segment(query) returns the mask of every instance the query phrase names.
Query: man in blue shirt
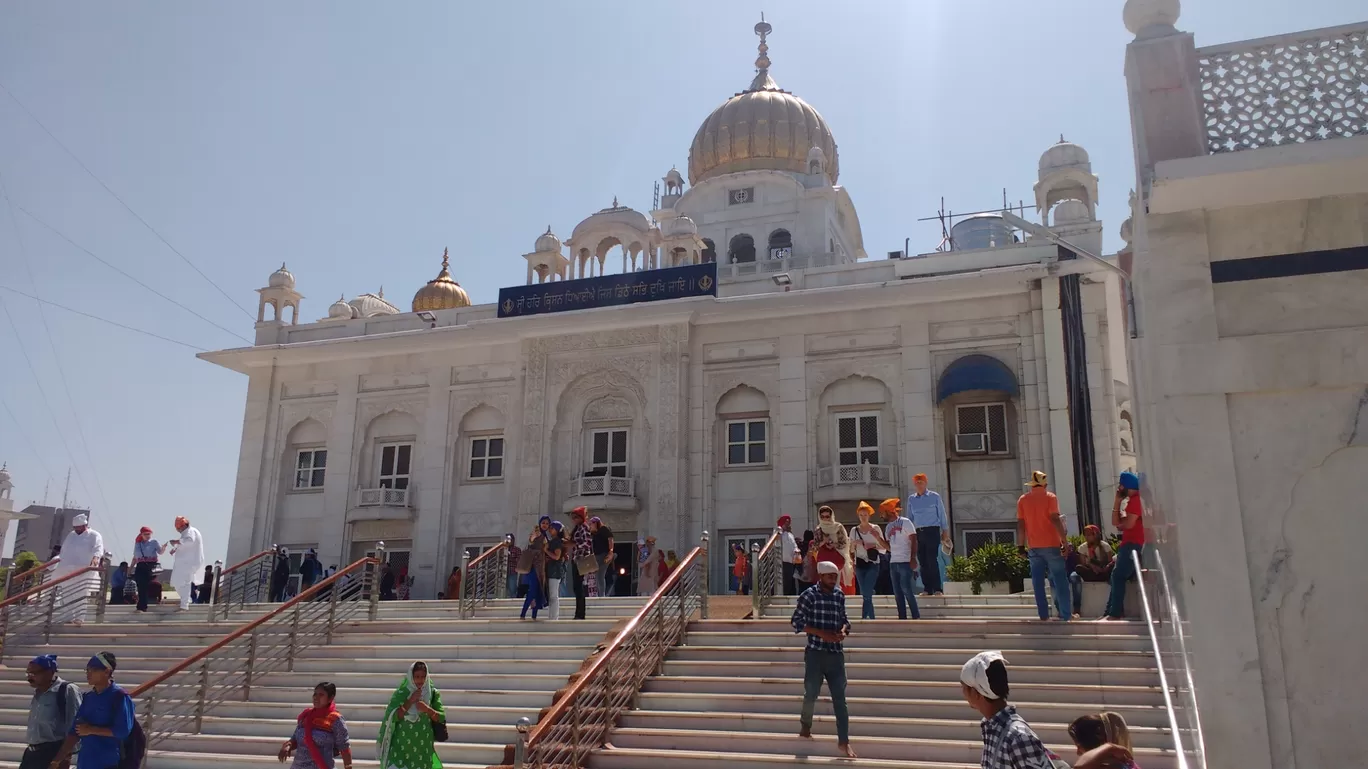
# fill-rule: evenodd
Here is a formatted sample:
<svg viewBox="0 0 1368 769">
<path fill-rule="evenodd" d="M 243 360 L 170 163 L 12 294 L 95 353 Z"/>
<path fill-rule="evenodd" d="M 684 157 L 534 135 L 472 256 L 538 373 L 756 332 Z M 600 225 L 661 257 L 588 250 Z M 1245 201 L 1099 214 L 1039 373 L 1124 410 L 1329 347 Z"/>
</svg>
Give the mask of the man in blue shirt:
<svg viewBox="0 0 1368 769">
<path fill-rule="evenodd" d="M 82 697 L 75 719 L 63 745 L 51 766 L 56 767 L 69 758 L 79 739 L 80 750 L 77 756 L 76 769 L 115 769 L 120 765 L 122 744 L 132 732 L 134 723 L 134 705 L 128 693 L 112 681 L 117 662 L 114 653 L 100 652 L 87 663 L 86 678 L 92 689 Z"/>
<path fill-rule="evenodd" d="M 843 641 L 850 632 L 851 626 L 846 614 L 844 595 L 837 586 L 840 570 L 833 562 L 823 561 L 817 564 L 818 582 L 799 596 L 791 621 L 796 633 L 807 633 L 807 643 L 805 651 L 804 697 L 800 721 L 799 737 L 810 738 L 815 705 L 823 680 L 828 684 L 837 725 L 838 745 L 848 758 L 857 758 L 849 742 L 849 717 L 845 692 L 847 680 L 843 652 Z"/>
<path fill-rule="evenodd" d="M 918 552 L 917 556 L 920 566 L 923 585 L 923 595 L 944 595 L 938 560 L 938 549 L 943 541 L 948 546 L 950 542 L 950 533 L 945 505 L 937 492 L 928 490 L 928 479 L 925 473 L 917 473 L 913 479 L 916 492 L 908 498 L 906 510 L 916 530 Z"/>
</svg>

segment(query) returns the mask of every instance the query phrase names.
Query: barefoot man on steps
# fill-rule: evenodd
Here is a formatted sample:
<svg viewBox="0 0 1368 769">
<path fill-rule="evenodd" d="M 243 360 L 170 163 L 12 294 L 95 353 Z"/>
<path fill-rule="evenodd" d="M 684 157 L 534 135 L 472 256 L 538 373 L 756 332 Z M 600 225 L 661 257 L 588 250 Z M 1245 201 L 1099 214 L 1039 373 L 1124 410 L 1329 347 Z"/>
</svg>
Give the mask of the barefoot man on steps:
<svg viewBox="0 0 1368 769">
<path fill-rule="evenodd" d="M 847 682 L 842 643 L 851 630 L 845 607 L 844 595 L 837 585 L 841 571 L 833 562 L 823 561 L 817 564 L 818 582 L 800 595 L 791 621 L 796 633 L 807 633 L 807 643 L 805 651 L 804 696 L 799 737 L 810 738 L 816 701 L 824 679 L 829 688 L 836 720 L 839 749 L 849 758 L 857 758 L 849 743 L 849 719 L 845 691 Z"/>
</svg>

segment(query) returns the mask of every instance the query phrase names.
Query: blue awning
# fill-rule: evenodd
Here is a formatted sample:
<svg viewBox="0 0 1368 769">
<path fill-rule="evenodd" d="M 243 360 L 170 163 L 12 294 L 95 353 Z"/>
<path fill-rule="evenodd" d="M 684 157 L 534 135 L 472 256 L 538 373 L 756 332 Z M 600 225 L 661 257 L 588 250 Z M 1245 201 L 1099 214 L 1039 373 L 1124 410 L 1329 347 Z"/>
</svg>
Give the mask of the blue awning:
<svg viewBox="0 0 1368 769">
<path fill-rule="evenodd" d="M 981 354 L 973 354 L 957 359 L 945 371 L 940 378 L 937 389 L 937 403 L 958 393 L 974 390 L 989 390 L 1003 392 L 1015 397 L 1018 393 L 1018 385 L 1014 374 L 1005 364 L 993 357 Z"/>
</svg>

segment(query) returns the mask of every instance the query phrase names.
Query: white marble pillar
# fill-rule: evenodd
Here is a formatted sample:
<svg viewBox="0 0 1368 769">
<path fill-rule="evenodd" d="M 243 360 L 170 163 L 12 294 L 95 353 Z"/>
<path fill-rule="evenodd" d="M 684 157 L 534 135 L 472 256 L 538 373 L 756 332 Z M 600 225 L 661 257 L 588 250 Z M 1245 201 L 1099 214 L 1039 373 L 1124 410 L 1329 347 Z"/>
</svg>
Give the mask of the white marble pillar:
<svg viewBox="0 0 1368 769">
<path fill-rule="evenodd" d="M 811 486 L 814 469 L 809 467 L 810 447 L 816 426 L 809 423 L 805 339 L 801 333 L 779 337 L 779 406 L 780 452 L 778 461 L 780 512 L 791 515 L 795 522 L 794 527 L 800 530 L 811 527 L 816 518 L 811 501 Z"/>
<path fill-rule="evenodd" d="M 944 489 L 946 480 L 944 475 L 943 452 L 937 450 L 935 423 L 935 383 L 932 376 L 928 325 L 923 317 L 904 321 L 900 329 L 902 368 L 902 408 L 904 424 L 901 464 L 897 484 L 905 497 L 911 492 L 911 477 L 917 473 L 927 473 L 931 487 Z"/>
<path fill-rule="evenodd" d="M 357 470 L 359 455 L 356 444 L 359 374 L 348 366 L 338 377 L 336 405 L 327 441 L 328 463 L 324 484 L 324 508 L 320 525 L 318 553 L 320 561 L 325 567 L 335 565 L 340 568 L 350 562 L 349 553 L 344 551 L 349 541 L 346 518 L 348 512 L 356 502 L 354 494 L 360 483 L 360 474 Z"/>
<path fill-rule="evenodd" d="M 265 505 L 274 475 L 264 468 L 263 464 L 268 448 L 272 419 L 274 379 L 275 369 L 271 368 L 249 374 L 245 412 L 226 560 L 228 564 L 236 563 L 263 549 L 271 543 L 265 541 L 270 536 L 266 529 Z"/>
<path fill-rule="evenodd" d="M 427 404 L 417 450 L 421 462 L 418 470 L 416 519 L 414 523 L 413 552 L 410 574 L 415 580 L 413 588 L 415 598 L 436 598 L 439 560 L 445 550 L 450 528 L 446 519 L 451 504 L 447 470 L 454 447 L 450 438 L 450 402 L 451 366 L 436 366 L 428 372 Z"/>
<path fill-rule="evenodd" d="M 1068 392 L 1060 295 L 1059 279 L 1051 277 L 1042 280 L 1042 312 L 1044 349 L 1046 365 L 1045 378 L 1051 440 L 1052 465 L 1049 469 L 1049 489 L 1058 496 L 1059 507 L 1071 531 L 1076 533 L 1078 504 L 1074 483 Z"/>
</svg>

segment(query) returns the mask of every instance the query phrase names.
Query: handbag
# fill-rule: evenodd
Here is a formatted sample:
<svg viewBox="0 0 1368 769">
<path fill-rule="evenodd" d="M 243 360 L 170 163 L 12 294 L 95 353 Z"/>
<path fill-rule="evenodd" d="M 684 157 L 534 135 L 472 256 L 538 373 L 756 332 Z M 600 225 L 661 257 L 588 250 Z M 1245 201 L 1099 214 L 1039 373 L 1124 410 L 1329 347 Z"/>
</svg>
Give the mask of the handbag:
<svg viewBox="0 0 1368 769">
<path fill-rule="evenodd" d="M 449 738 L 448 728 L 446 722 L 433 719 L 430 721 L 435 742 L 446 742 Z"/>
<path fill-rule="evenodd" d="M 530 548 L 522 551 L 516 566 L 516 572 L 520 575 L 524 575 L 530 573 L 533 569 L 534 552 Z"/>
<path fill-rule="evenodd" d="M 591 554 L 579 557 L 574 560 L 575 567 L 579 574 L 584 575 L 596 573 L 599 565 L 597 557 Z"/>
</svg>

